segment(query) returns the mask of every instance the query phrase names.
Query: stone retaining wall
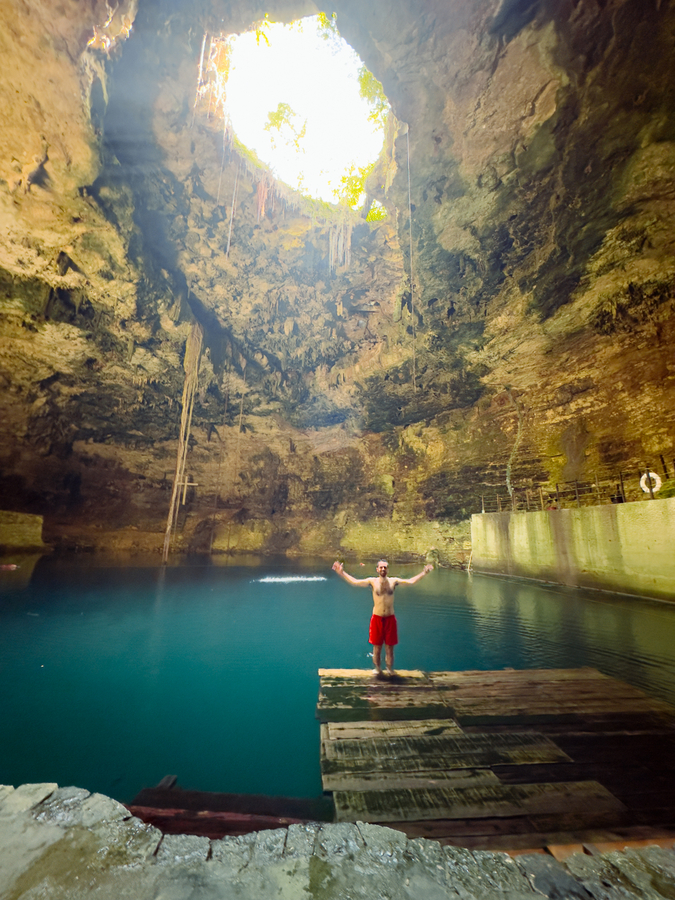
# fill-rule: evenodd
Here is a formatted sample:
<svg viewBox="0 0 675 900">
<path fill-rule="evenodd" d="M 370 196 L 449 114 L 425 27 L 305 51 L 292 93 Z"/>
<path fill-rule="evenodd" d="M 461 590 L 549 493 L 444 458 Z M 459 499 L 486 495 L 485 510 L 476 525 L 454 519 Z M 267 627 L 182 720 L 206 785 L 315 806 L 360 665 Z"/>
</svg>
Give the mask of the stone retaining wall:
<svg viewBox="0 0 675 900">
<path fill-rule="evenodd" d="M 42 537 L 43 520 L 42 516 L 0 510 L 0 550 L 24 550 L 29 551 L 45 547 Z"/>
<path fill-rule="evenodd" d="M 571 509 L 525 512 L 480 514 L 472 516 L 473 571 L 532 578 L 573 586 L 597 588 L 665 599 L 675 599 L 675 497 L 669 499 Z"/>
</svg>

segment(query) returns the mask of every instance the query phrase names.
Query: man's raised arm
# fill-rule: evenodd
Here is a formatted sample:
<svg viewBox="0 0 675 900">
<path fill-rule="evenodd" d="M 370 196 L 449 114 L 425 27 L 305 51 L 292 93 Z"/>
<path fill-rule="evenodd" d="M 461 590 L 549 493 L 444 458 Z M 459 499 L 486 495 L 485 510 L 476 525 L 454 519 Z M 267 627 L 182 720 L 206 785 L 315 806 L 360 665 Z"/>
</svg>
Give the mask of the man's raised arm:
<svg viewBox="0 0 675 900">
<path fill-rule="evenodd" d="M 370 578 L 362 579 L 357 579 L 344 571 L 344 564 L 338 561 L 335 561 L 332 567 L 334 571 L 349 583 L 358 586 L 371 585 L 372 581 Z"/>
<path fill-rule="evenodd" d="M 405 584 L 410 585 L 414 584 L 423 578 L 429 572 L 433 570 L 433 565 L 428 564 L 424 567 L 423 571 L 412 577 L 408 579 L 396 579 L 396 584 Z"/>
</svg>

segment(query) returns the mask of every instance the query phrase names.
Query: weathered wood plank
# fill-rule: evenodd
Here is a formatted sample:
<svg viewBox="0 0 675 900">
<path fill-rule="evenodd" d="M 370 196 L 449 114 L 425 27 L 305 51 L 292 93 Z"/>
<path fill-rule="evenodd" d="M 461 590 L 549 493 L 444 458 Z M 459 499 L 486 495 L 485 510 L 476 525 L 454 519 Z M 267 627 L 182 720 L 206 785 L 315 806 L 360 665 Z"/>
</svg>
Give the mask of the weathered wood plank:
<svg viewBox="0 0 675 900">
<path fill-rule="evenodd" d="M 414 681 L 425 682 L 430 678 L 426 673 L 420 670 L 397 670 L 394 679 L 384 673 L 381 677 L 374 674 L 373 669 L 319 669 L 318 673 L 322 684 L 329 685 L 335 683 L 358 684 L 377 682 L 384 684 L 403 681 Z"/>
<path fill-rule="evenodd" d="M 322 685 L 319 695 L 319 705 L 330 705 L 334 706 L 343 705 L 349 702 L 364 703 L 376 706 L 416 706 L 427 705 L 431 702 L 440 705 L 445 705 L 445 697 L 452 698 L 448 692 L 440 691 L 425 684 L 413 686 L 407 685 L 385 686 L 347 687 L 343 686 L 329 687 Z"/>
<path fill-rule="evenodd" d="M 459 673 L 424 673 L 418 670 L 406 671 L 401 678 L 374 680 L 370 670 L 322 670 L 321 689 L 316 715 L 323 721 L 345 722 L 371 719 L 410 720 L 433 717 L 444 718 L 456 717 L 466 724 L 489 723 L 490 718 L 511 724 L 549 722 L 555 717 L 579 715 L 590 716 L 613 715 L 650 715 L 660 717 L 662 722 L 675 721 L 675 709 L 668 704 L 650 697 L 643 692 L 592 669 L 564 670 L 541 669 Z M 396 711 L 384 716 L 384 710 Z"/>
<path fill-rule="evenodd" d="M 640 709 L 666 711 L 665 707 L 657 702 L 627 694 L 610 694 L 574 692 L 564 693 L 553 691 L 541 692 L 535 689 L 508 693 L 492 692 L 487 685 L 483 691 L 470 694 L 440 690 L 435 692 L 445 705 L 452 706 L 490 702 L 492 706 L 507 705 L 519 705 L 548 706 L 549 710 L 559 703 L 569 706 L 596 705 L 600 704 L 611 709 L 619 709 L 622 704 L 632 704 Z"/>
<path fill-rule="evenodd" d="M 462 730 L 456 721 L 452 719 L 431 719 L 427 720 L 391 721 L 367 721 L 344 723 L 328 723 L 321 726 L 321 740 L 365 739 L 376 737 L 397 737 L 419 735 L 432 735 L 461 734 Z"/>
<path fill-rule="evenodd" d="M 368 770 L 383 767 L 383 771 L 394 765 L 404 771 L 411 761 L 438 768 L 440 764 L 448 768 L 470 768 L 506 764 L 523 764 L 569 762 L 571 758 L 548 738 L 533 732 L 519 733 L 456 735 L 423 735 L 371 738 L 352 740 L 328 741 L 322 744 L 322 764 L 334 760 L 343 768 Z"/>
<path fill-rule="evenodd" d="M 410 719 L 451 718 L 451 709 L 446 706 L 440 692 L 429 686 L 427 682 L 421 681 L 413 685 L 407 682 L 397 683 L 364 682 L 359 684 L 329 686 L 322 679 L 317 708 L 317 717 L 322 721 L 346 722 L 351 721 Z"/>
<path fill-rule="evenodd" d="M 482 786 L 468 789 L 446 789 L 367 791 L 363 792 L 339 791 L 334 793 L 337 821 L 394 822 L 440 819 L 520 816 L 592 813 L 596 824 L 600 821 L 610 824 L 620 822 L 626 813 L 625 807 L 597 782 L 573 782 L 560 784 Z"/>
<path fill-rule="evenodd" d="M 397 707 L 369 707 L 362 707 L 317 708 L 316 716 L 321 722 L 340 723 L 349 723 L 362 721 L 368 719 L 375 721 L 413 721 L 423 719 L 438 719 L 442 718 L 453 719 L 453 710 L 447 706 L 441 705 Z"/>
<path fill-rule="evenodd" d="M 558 702 L 552 699 L 546 702 L 536 700 L 528 702 L 524 698 L 521 702 L 505 703 L 495 703 L 492 697 L 481 700 L 464 701 L 458 698 L 452 706 L 458 716 L 476 714 L 498 716 L 537 714 L 545 715 L 556 714 L 562 715 L 572 713 L 588 715 L 608 714 L 620 712 L 627 714 L 663 712 L 644 702 L 625 699 L 618 702 L 610 700 L 603 702 L 599 700 L 571 702 Z"/>
<path fill-rule="evenodd" d="M 551 681 L 555 682 L 587 680 L 591 681 L 602 680 L 614 680 L 609 676 L 605 675 L 594 668 L 588 667 L 582 667 L 575 669 L 514 669 L 494 670 L 440 671 L 427 673 L 428 679 L 435 684 L 446 682 L 459 683 L 479 682 L 484 683 L 501 681 L 513 683 L 530 680 L 538 682 Z"/>
<path fill-rule="evenodd" d="M 569 757 L 550 740 L 535 733 L 487 735 L 413 735 L 333 740 L 324 740 L 329 726 L 323 726 L 321 768 L 324 791 L 383 789 L 433 786 L 444 779 L 453 779 L 452 771 L 473 772 L 469 779 L 470 783 L 493 782 L 499 781 L 488 769 L 495 765 L 527 765 L 569 762 Z"/>
<path fill-rule="evenodd" d="M 337 772 L 322 777 L 323 791 L 376 791 L 410 789 L 416 790 L 439 787 L 444 788 L 465 788 L 486 785 L 499 785 L 501 780 L 489 769 L 456 769 L 444 770 L 442 768 L 435 772 L 423 771 L 398 771 L 384 772 L 380 771 L 358 775 L 350 772 Z"/>
</svg>

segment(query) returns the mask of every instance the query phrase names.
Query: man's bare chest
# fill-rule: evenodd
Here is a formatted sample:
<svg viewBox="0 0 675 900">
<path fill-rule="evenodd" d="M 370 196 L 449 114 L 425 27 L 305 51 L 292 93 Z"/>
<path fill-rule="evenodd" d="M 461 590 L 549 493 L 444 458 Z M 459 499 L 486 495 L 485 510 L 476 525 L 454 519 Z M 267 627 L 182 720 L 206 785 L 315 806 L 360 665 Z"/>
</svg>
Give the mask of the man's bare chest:
<svg viewBox="0 0 675 900">
<path fill-rule="evenodd" d="M 393 596 L 394 590 L 393 586 L 387 579 L 386 581 L 376 580 L 373 584 L 373 592 L 376 597 L 384 598 Z"/>
</svg>

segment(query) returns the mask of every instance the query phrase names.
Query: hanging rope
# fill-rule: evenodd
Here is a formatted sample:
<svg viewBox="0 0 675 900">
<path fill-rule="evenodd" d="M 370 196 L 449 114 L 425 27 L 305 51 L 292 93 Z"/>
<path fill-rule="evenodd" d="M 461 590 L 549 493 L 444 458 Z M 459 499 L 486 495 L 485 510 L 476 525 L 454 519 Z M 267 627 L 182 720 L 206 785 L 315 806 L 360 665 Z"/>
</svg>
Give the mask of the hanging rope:
<svg viewBox="0 0 675 900">
<path fill-rule="evenodd" d="M 207 37 L 207 33 L 205 33 L 203 37 L 198 73 L 197 85 L 190 127 L 192 129 L 195 121 L 197 104 L 201 94 L 201 89 L 203 85 L 203 72 L 204 56 Z"/>
<path fill-rule="evenodd" d="M 238 471 L 240 464 L 240 446 L 242 430 L 243 416 L 243 406 L 246 389 L 246 359 L 242 359 L 243 375 L 243 383 L 240 403 L 239 420 L 236 451 L 236 468 Z M 235 471 L 235 479 L 238 477 Z"/>
<path fill-rule="evenodd" d="M 218 500 L 221 484 L 221 471 L 224 458 L 225 448 L 225 441 L 224 437 L 227 424 L 227 419 L 229 403 L 230 385 L 230 365 L 228 364 L 226 379 L 225 399 L 223 421 L 223 437 L 221 440 L 220 452 L 214 492 L 214 500 L 209 548 L 210 553 L 212 550 L 215 531 Z"/>
<path fill-rule="evenodd" d="M 229 226 L 227 245 L 226 252 L 226 257 L 229 257 L 231 242 L 233 220 L 236 201 L 240 166 L 238 166 L 236 171 L 233 191 L 231 211 Z"/>
<path fill-rule="evenodd" d="M 226 141 L 228 134 L 228 121 L 226 117 L 224 117 L 223 126 L 223 138 L 221 162 L 219 176 L 216 204 L 219 205 L 220 201 L 220 196 L 226 149 Z"/>
<path fill-rule="evenodd" d="M 199 323 L 194 323 L 187 340 L 184 363 L 185 377 L 182 400 L 182 407 L 176 466 L 163 549 L 163 562 L 167 563 L 170 548 L 172 531 L 178 518 L 178 499 L 182 486 L 183 490 L 183 504 L 185 503 L 187 487 L 187 480 L 185 476 L 185 468 L 189 443 L 189 435 L 194 404 L 194 399 L 198 382 L 199 366 L 203 337 L 203 329 Z"/>
<path fill-rule="evenodd" d="M 411 306 L 412 328 L 412 369 L 413 391 L 416 392 L 416 323 L 414 293 L 413 268 L 413 252 L 412 219 L 411 182 L 410 159 L 410 144 L 409 139 L 410 127 L 408 124 L 406 133 L 407 141 L 407 163 L 408 185 L 409 217 L 410 260 L 410 284 Z"/>
<path fill-rule="evenodd" d="M 235 460 L 235 470 L 232 480 L 232 485 L 236 484 L 236 491 L 241 497 L 241 487 L 238 481 L 239 477 L 240 455 L 240 446 L 242 430 L 243 416 L 243 404 L 246 391 L 246 359 L 242 359 L 243 377 L 243 383 L 240 404 L 239 419 Z M 229 554 L 231 544 L 232 518 L 231 517 L 228 524 L 227 545 L 226 550 Z"/>
</svg>

